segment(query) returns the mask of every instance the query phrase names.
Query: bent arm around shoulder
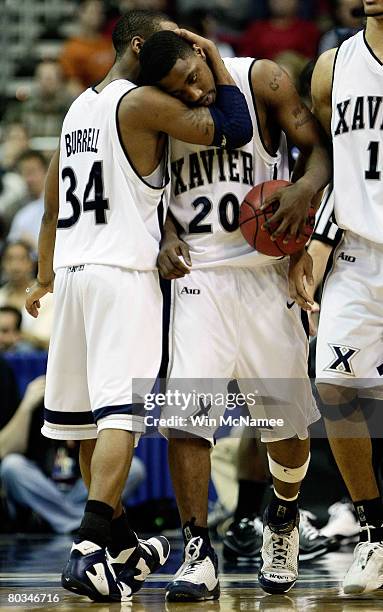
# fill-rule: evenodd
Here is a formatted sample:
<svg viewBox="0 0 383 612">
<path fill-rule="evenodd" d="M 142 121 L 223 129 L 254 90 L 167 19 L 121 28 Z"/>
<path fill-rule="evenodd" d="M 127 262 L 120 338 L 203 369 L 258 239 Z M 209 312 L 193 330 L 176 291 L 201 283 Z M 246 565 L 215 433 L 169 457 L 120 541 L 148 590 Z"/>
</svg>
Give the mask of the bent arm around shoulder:
<svg viewBox="0 0 383 612">
<path fill-rule="evenodd" d="M 236 148 L 244 145 L 252 139 L 253 129 L 251 118 L 245 97 L 237 86 L 227 85 L 219 85 L 217 89 L 217 96 L 216 103 L 209 107 L 189 107 L 178 99 L 171 96 L 154 87 L 149 86 L 138 88 L 123 100 L 120 109 L 120 121 L 127 121 L 131 125 L 138 125 L 152 132 L 163 132 L 179 140 L 194 144 Z"/>
</svg>

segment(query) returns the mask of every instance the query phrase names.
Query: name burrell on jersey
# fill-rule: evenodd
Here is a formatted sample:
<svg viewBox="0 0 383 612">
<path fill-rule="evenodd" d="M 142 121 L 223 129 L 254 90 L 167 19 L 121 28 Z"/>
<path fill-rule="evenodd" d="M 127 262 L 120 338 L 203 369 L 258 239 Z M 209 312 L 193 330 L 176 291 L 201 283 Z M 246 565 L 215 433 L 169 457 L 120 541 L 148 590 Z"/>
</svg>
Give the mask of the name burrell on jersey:
<svg viewBox="0 0 383 612">
<path fill-rule="evenodd" d="M 346 133 L 350 131 L 366 129 L 373 129 L 377 128 L 383 131 L 383 108 L 382 106 L 383 96 L 357 96 L 355 99 L 349 98 L 336 104 L 336 119 L 338 123 L 334 133 L 335 136 Z M 381 110 L 380 116 L 378 121 L 378 115 Z"/>
<path fill-rule="evenodd" d="M 222 182 L 241 182 L 252 187 L 254 183 L 254 173 L 253 156 L 251 153 L 240 150 L 207 149 L 196 152 L 192 152 L 186 157 L 182 157 L 176 160 L 171 163 L 172 173 L 174 181 L 173 185 L 174 195 L 177 196 L 189 190 L 202 186 L 207 183 L 210 184 L 217 181 Z"/>
<path fill-rule="evenodd" d="M 85 128 L 76 130 L 64 135 L 67 157 L 73 154 L 87 152 L 98 153 L 97 143 L 99 138 L 100 129 L 92 128 Z"/>
</svg>

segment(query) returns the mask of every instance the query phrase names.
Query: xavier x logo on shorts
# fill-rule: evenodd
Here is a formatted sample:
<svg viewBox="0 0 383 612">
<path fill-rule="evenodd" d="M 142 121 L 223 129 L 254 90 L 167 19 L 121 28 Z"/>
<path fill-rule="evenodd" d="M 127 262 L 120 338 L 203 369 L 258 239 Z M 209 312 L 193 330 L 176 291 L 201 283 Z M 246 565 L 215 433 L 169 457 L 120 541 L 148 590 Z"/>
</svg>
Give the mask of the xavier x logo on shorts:
<svg viewBox="0 0 383 612">
<path fill-rule="evenodd" d="M 335 371 L 351 376 L 355 376 L 351 361 L 360 350 L 360 349 L 355 348 L 342 345 L 328 343 L 334 355 L 334 359 L 324 370 L 331 371 Z"/>
</svg>

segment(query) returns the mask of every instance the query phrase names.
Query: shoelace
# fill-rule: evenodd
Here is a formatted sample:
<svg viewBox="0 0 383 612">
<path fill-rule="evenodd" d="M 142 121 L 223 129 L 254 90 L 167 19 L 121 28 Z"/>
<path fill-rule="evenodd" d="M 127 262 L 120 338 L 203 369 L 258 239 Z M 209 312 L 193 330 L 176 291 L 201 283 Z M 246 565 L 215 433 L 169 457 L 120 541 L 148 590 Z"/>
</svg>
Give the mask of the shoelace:
<svg viewBox="0 0 383 612">
<path fill-rule="evenodd" d="M 203 542 L 202 538 L 198 537 L 195 537 L 190 540 L 185 549 L 185 562 L 189 563 L 198 559 Z"/>
<path fill-rule="evenodd" d="M 300 514 L 300 527 L 303 535 L 309 540 L 313 540 L 319 536 L 319 532 L 314 525 L 310 522 L 310 518 L 315 516 L 309 512 L 301 509 Z"/>
<path fill-rule="evenodd" d="M 383 544 L 378 542 L 374 543 L 368 542 L 359 542 L 356 546 L 354 552 L 354 558 L 358 560 L 358 562 L 363 570 L 366 566 L 369 559 L 373 553 L 377 551 L 380 552 L 380 556 L 383 556 Z M 363 529 L 367 529 L 365 526 Z"/>
<path fill-rule="evenodd" d="M 192 573 L 196 568 L 196 567 L 203 563 L 204 561 L 199 559 L 200 551 L 203 544 L 202 538 L 197 537 L 191 539 L 185 549 L 185 558 L 184 565 L 185 567 L 182 574 L 185 575 Z"/>
<path fill-rule="evenodd" d="M 287 559 L 289 548 L 289 536 L 282 536 L 276 533 L 272 533 L 273 560 L 273 565 L 276 567 L 285 567 L 287 563 Z"/>
<path fill-rule="evenodd" d="M 200 566 L 203 562 L 203 560 L 197 560 L 190 562 L 186 568 L 185 569 L 183 573 L 184 576 L 190 574 L 194 572 L 197 566 Z"/>
</svg>

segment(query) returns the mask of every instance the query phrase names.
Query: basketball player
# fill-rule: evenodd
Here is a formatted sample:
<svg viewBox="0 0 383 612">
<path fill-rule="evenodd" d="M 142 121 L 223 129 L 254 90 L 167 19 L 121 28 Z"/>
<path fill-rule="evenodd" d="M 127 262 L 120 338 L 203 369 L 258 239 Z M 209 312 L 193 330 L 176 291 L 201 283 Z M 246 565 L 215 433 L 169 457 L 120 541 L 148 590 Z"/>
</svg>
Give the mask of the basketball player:
<svg viewBox="0 0 383 612">
<path fill-rule="evenodd" d="M 334 197 L 336 222 L 343 231 L 343 240 L 335 251 L 333 268 L 324 286 L 317 342 L 317 382 L 330 443 L 336 461 L 354 504 L 361 526 L 361 540 L 355 549 L 353 562 L 344 579 L 344 593 L 364 593 L 380 588 L 383 583 L 383 506 L 373 466 L 374 456 L 369 429 L 362 412 L 372 400 L 383 400 L 382 372 L 383 266 L 383 169 L 382 165 L 383 145 L 383 0 L 364 0 L 363 5 L 367 20 L 366 29 L 343 43 L 339 48 L 328 51 L 319 58 L 313 76 L 312 88 L 314 111 L 333 143 L 334 161 Z"/>
<path fill-rule="evenodd" d="M 125 600 L 141 587 L 147 575 L 166 561 L 170 546 L 165 538 L 152 538 L 146 542 L 138 541 L 122 512 L 120 496 L 130 465 L 135 441 L 144 430 L 141 395 L 150 390 L 158 371 L 161 359 L 162 303 L 156 267 L 160 236 L 161 206 L 166 207 L 169 187 L 167 134 L 196 143 L 239 146 L 250 140 L 252 133 L 251 120 L 245 98 L 227 71 L 214 45 L 208 46 L 208 57 L 216 79 L 217 103 L 210 107 L 191 108 L 155 88 L 137 88 L 134 84 L 138 70 L 137 55 L 145 37 L 162 28 L 175 26 L 161 15 L 136 10 L 121 18 L 113 33 L 116 62 L 101 84 L 87 90 L 75 100 L 64 119 L 59 148 L 52 161 L 47 179 L 44 214 L 39 240 L 39 266 L 37 283 L 29 290 L 26 306 L 29 313 L 37 317 L 41 298 L 54 287 L 56 309 L 48 361 L 44 434 L 55 439 L 82 439 L 80 458 L 83 478 L 89 489 L 89 498 L 81 525 L 62 576 L 62 586 L 96 600 Z M 134 378 L 146 380 L 141 393 L 131 387 Z"/>
<path fill-rule="evenodd" d="M 248 101 L 253 121 L 254 134 L 251 143 L 238 149 L 222 151 L 211 147 L 190 146 L 172 139 L 172 189 L 171 214 L 180 228 L 180 239 L 174 222 L 168 217 L 159 262 L 161 273 L 168 278 L 174 278 L 170 344 L 169 389 L 225 391 L 228 380 L 238 378 L 241 391 L 254 387 L 254 378 L 265 401 L 264 412 L 269 417 L 281 414 L 286 426 L 279 431 L 262 430 L 262 440 L 268 443 L 268 460 L 274 483 L 274 495 L 265 515 L 262 568 L 259 577 L 261 585 L 268 593 L 284 593 L 294 585 L 298 574 L 297 562 L 299 549 L 297 496 L 309 462 L 308 426 L 319 417 L 307 375 L 307 340 L 302 324 L 300 308 L 288 302 L 288 261 L 268 257 L 254 251 L 244 240 L 238 228 L 239 206 L 252 185 L 275 178 L 288 179 L 288 159 L 285 132 L 306 156 L 305 173 L 295 184 L 280 191 L 278 198 L 294 201 L 295 208 L 305 211 L 316 193 L 325 186 L 330 177 L 330 163 L 315 120 L 303 104 L 286 74 L 273 62 L 239 58 L 225 60 L 225 64 Z M 168 426 L 169 460 L 186 545 L 184 562 L 167 588 L 167 599 L 175 601 L 213 599 L 219 596 L 217 558 L 209 540 L 207 528 L 207 505 L 210 468 L 210 445 L 222 407 L 201 403 L 190 412 L 179 411 L 177 416 L 188 416 L 186 425 Z M 196 102 L 208 95 L 212 76 L 199 54 L 171 32 L 161 32 L 148 39 L 140 52 L 141 78 L 144 83 L 158 84 L 161 88 L 186 102 Z M 198 414 L 210 417 L 199 425 L 191 425 L 192 417 Z M 197 36 L 182 32 L 189 42 L 203 46 Z M 174 410 L 167 406 L 163 417 L 174 416 Z M 281 377 L 293 380 L 281 384 Z M 176 437 L 183 430 L 187 437 Z M 267 401 L 275 406 L 267 408 Z"/>
</svg>

